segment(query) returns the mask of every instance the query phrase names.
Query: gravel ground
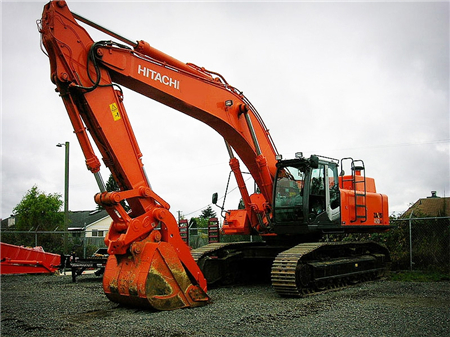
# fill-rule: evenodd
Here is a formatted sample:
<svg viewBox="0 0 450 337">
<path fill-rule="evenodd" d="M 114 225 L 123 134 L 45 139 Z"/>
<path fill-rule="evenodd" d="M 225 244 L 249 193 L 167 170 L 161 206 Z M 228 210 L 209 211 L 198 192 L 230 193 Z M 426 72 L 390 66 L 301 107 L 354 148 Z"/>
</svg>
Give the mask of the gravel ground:
<svg viewBox="0 0 450 337">
<path fill-rule="evenodd" d="M 304 298 L 291 299 L 281 298 L 267 285 L 246 286 L 212 289 L 208 292 L 214 302 L 204 307 L 163 312 L 148 311 L 126 308 L 111 302 L 104 296 L 100 279 L 93 275 L 84 275 L 78 278 L 78 283 L 72 283 L 69 274 L 65 276 L 45 275 L 27 275 L 5 276 L 1 278 L 1 336 L 174 336 L 234 336 L 238 337 L 253 336 L 434 336 L 448 336 L 450 329 L 450 282 L 426 283 L 414 283 L 382 281 L 371 282 L 336 291 L 331 291 Z"/>
</svg>

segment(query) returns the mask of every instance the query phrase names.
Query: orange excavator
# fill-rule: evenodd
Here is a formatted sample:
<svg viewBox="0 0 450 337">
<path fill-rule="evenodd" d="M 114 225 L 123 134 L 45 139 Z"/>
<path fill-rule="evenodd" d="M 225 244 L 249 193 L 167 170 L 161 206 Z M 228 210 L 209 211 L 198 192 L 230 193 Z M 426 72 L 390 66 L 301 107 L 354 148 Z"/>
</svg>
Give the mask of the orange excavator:
<svg viewBox="0 0 450 337">
<path fill-rule="evenodd" d="M 50 61 L 51 79 L 63 101 L 86 160 L 87 167 L 94 175 L 100 190 L 94 200 L 107 210 L 113 220 L 105 240 L 109 256 L 103 279 L 104 292 L 110 300 L 127 305 L 149 307 L 162 310 L 201 306 L 209 302 L 206 285 L 240 282 L 248 278 L 257 279 L 270 278 L 274 289 L 282 296 L 301 296 L 315 291 L 377 277 L 383 274 L 390 259 L 388 249 L 374 242 L 323 242 L 325 233 L 380 232 L 389 229 L 388 198 L 376 192 L 374 180 L 365 176 L 364 161 L 345 158 L 341 161 L 316 155 L 306 158 L 299 152 L 293 159 L 281 159 L 267 129 L 255 108 L 240 91 L 229 84 L 221 75 L 190 63 L 184 63 L 154 48 L 144 41 L 131 41 L 69 10 L 66 1 L 52 1 L 45 5 L 39 26 L 42 42 Z M 170 205 L 152 189 L 144 170 L 141 153 L 123 104 L 121 85 L 203 122 L 218 132 L 224 139 L 230 158 L 230 164 L 242 197 L 242 208 L 224 211 L 223 234 L 258 234 L 261 240 L 250 242 L 213 243 L 191 251 L 180 236 L 176 220 L 169 210 Z M 91 138 L 100 152 L 103 162 L 121 189 L 117 192 L 107 192 L 100 174 L 100 161 L 96 155 Z M 79 21 L 107 34 L 116 40 L 94 42 Z M 247 167 L 258 189 L 250 195 L 242 175 L 240 161 Z M 338 166 L 350 166 L 350 174 L 338 174 Z M 120 202 L 125 200 L 130 207 L 127 212 Z"/>
</svg>

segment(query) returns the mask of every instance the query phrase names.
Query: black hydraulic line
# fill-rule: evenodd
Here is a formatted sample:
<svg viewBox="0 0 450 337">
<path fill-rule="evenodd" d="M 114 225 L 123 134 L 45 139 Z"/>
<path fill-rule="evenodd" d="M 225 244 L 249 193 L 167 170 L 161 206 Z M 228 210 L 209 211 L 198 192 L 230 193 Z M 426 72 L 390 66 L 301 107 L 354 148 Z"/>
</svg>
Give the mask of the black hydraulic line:
<svg viewBox="0 0 450 337">
<path fill-rule="evenodd" d="M 75 18 L 84 23 L 92 27 L 109 35 L 121 41 L 134 47 L 138 45 L 137 41 L 133 41 L 122 36 L 98 24 L 76 13 L 72 12 L 72 14 Z"/>
</svg>

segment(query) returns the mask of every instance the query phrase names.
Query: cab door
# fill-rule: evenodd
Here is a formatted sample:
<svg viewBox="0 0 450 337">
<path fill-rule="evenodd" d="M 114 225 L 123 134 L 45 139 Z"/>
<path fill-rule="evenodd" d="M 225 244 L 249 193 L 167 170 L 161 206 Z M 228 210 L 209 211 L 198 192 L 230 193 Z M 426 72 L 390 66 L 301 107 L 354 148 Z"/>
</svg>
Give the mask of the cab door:
<svg viewBox="0 0 450 337">
<path fill-rule="evenodd" d="M 335 222 L 340 219 L 340 208 L 339 191 L 337 169 L 337 164 L 330 162 L 320 162 L 318 167 L 311 170 L 309 186 L 308 218 L 310 223 L 328 224 L 331 222 Z"/>
</svg>

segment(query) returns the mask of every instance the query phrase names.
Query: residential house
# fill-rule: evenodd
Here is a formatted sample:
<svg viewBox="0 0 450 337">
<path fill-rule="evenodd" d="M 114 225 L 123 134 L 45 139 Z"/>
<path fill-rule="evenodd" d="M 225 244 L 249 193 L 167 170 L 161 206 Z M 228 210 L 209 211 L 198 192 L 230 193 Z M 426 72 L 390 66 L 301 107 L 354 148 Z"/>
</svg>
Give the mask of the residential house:
<svg viewBox="0 0 450 337">
<path fill-rule="evenodd" d="M 69 231 L 73 232 L 73 236 L 98 237 L 105 237 L 112 221 L 106 210 L 88 210 L 86 211 L 69 211 Z M 1 220 L 1 229 L 4 230 L 15 231 L 15 217 L 12 216 Z M 59 228 L 56 230 L 63 230 L 63 228 Z M 81 235 L 83 231 L 86 235 Z"/>
<path fill-rule="evenodd" d="M 109 229 L 112 220 L 108 214 L 105 210 L 95 210 L 93 211 L 70 211 L 69 216 L 69 231 L 80 232 L 85 231 L 85 237 L 104 237 Z"/>
<path fill-rule="evenodd" d="M 421 198 L 414 203 L 400 218 L 410 218 L 412 213 L 412 217 L 446 217 L 450 216 L 450 197 L 438 197 L 436 191 L 432 191 L 430 196 L 425 198 Z"/>
<path fill-rule="evenodd" d="M 15 228 L 15 217 L 12 216 L 5 219 L 1 219 L 1 229 L 4 230 L 11 230 Z"/>
</svg>

